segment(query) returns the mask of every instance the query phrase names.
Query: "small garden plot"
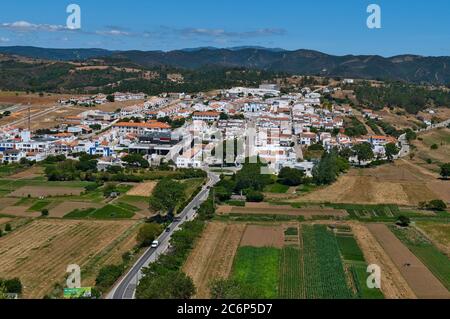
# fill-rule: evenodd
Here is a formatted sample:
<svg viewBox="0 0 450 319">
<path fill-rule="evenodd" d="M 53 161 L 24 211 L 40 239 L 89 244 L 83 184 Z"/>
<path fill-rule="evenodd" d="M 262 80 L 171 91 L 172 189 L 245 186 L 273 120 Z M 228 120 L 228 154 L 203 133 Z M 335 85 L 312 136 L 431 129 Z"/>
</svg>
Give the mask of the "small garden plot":
<svg viewBox="0 0 450 319">
<path fill-rule="evenodd" d="M 301 283 L 305 280 L 303 276 L 303 263 L 302 259 L 301 250 L 297 247 L 286 247 L 282 250 L 281 255 L 280 277 L 279 282 L 279 298 L 286 299 L 305 299 L 305 293 L 303 285 Z"/>
<path fill-rule="evenodd" d="M 353 263 L 349 264 L 353 282 L 354 282 L 357 293 L 357 297 L 361 299 L 384 299 L 383 293 L 378 289 L 370 289 L 367 285 L 367 279 L 369 274 L 367 272 L 367 263 Z"/>
<path fill-rule="evenodd" d="M 244 234 L 241 240 L 241 247 L 247 246 L 256 247 L 271 247 L 282 248 L 284 245 L 284 239 L 283 228 L 280 226 L 266 226 L 248 225 Z"/>
<path fill-rule="evenodd" d="M 364 257 L 362 252 L 353 236 L 354 235 L 342 235 L 342 234 L 336 236 L 340 251 L 345 261 L 359 261 L 364 262 Z"/>
</svg>

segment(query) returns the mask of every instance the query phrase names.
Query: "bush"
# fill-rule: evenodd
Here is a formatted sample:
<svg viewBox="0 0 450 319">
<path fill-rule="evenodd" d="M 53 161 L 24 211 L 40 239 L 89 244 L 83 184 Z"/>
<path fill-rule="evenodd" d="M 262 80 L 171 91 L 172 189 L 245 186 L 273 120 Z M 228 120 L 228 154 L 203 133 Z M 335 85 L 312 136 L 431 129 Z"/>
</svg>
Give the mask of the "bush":
<svg viewBox="0 0 450 319">
<path fill-rule="evenodd" d="M 114 265 L 109 265 L 102 267 L 99 272 L 96 279 L 96 286 L 102 290 L 103 289 L 107 289 L 113 285 L 121 276 L 123 273 L 124 268 L 122 266 Z"/>
<path fill-rule="evenodd" d="M 441 211 L 445 211 L 447 208 L 447 206 L 445 202 L 441 200 L 433 200 L 428 203 L 428 206 L 431 211 L 432 210 Z"/>
<path fill-rule="evenodd" d="M 411 222 L 410 218 L 405 216 L 399 216 L 399 217 L 396 223 L 398 226 L 405 227 L 409 227 L 409 226 Z"/>
<path fill-rule="evenodd" d="M 247 200 L 249 202 L 260 202 L 264 201 L 264 196 L 261 192 L 250 190 L 252 191 L 247 192 L 247 196 L 246 194 Z"/>
<path fill-rule="evenodd" d="M 5 231 L 7 232 L 11 232 L 12 231 L 12 227 L 11 224 L 7 223 L 5 226 Z"/>
<path fill-rule="evenodd" d="M 162 226 L 154 223 L 146 223 L 140 228 L 138 233 L 137 236 L 137 240 L 139 244 L 143 247 L 149 247 L 152 243 L 162 232 Z"/>
<path fill-rule="evenodd" d="M 432 146 L 431 144 L 431 150 L 435 150 L 439 149 L 439 146 L 437 144 L 433 144 Z"/>
<path fill-rule="evenodd" d="M 21 282 L 19 278 L 13 278 L 15 279 L 4 280 L 0 279 L 0 286 L 4 286 L 6 290 L 7 293 L 16 294 L 21 294 L 23 289 L 22 283 Z"/>
<path fill-rule="evenodd" d="M 49 212 L 48 209 L 43 209 L 41 212 L 41 216 L 44 217 L 45 217 L 49 216 Z"/>
</svg>

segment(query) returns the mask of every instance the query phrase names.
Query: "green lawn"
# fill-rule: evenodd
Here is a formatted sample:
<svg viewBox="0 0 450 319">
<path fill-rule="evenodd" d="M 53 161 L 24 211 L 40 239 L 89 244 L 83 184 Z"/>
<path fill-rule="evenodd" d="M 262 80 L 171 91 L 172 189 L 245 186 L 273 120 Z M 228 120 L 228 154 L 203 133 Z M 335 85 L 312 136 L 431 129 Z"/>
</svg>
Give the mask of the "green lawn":
<svg viewBox="0 0 450 319">
<path fill-rule="evenodd" d="M 252 285 L 254 295 L 253 298 L 262 299 L 273 299 L 278 297 L 279 274 L 280 258 L 281 250 L 274 248 L 242 247 L 238 249 L 235 259 L 232 272 L 232 278 L 246 285 Z"/>
<path fill-rule="evenodd" d="M 265 192 L 278 194 L 282 194 L 287 193 L 288 189 L 289 191 L 289 186 L 283 185 L 279 183 L 275 183 L 273 184 L 267 185 L 264 190 Z"/>
<path fill-rule="evenodd" d="M 367 285 L 367 279 L 369 275 L 367 272 L 367 263 L 351 263 L 350 268 L 358 293 L 358 297 L 361 299 L 384 299 L 383 293 L 378 289 L 370 289 Z"/>
</svg>

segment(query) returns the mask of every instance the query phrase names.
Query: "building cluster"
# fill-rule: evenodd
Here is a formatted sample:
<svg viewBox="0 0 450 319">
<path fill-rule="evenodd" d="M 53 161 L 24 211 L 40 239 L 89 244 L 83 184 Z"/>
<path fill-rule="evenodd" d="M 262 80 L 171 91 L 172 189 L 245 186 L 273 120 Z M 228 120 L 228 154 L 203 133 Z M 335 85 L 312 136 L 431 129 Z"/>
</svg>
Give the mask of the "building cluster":
<svg viewBox="0 0 450 319">
<path fill-rule="evenodd" d="M 18 162 L 23 158 L 40 161 L 51 155 L 62 154 L 69 155 L 83 152 L 100 157 L 99 165 L 102 169 L 110 165 L 120 165 L 122 156 L 131 153 L 140 153 L 153 165 L 171 161 L 181 168 L 230 165 L 239 167 L 245 158 L 256 156 L 268 164 L 271 171 L 277 172 L 284 167 L 298 168 L 310 176 L 315 163 L 304 161 L 304 151 L 312 145 L 321 144 L 325 150 L 340 149 L 366 142 L 371 144 L 376 154 L 383 155 L 385 144 L 396 143 L 395 139 L 385 136 L 374 136 L 351 138 L 345 135 L 345 118 L 354 115 L 354 110 L 349 106 L 341 106 L 322 102 L 323 90 L 301 89 L 299 93 L 282 94 L 277 85 L 265 84 L 257 88 L 234 88 L 220 92 L 217 96 L 208 97 L 200 92 L 195 97 L 185 94 L 173 93 L 148 98 L 143 94 L 117 93 L 113 94 L 115 101 L 145 100 L 134 105 L 123 106 L 114 112 L 105 112 L 91 108 L 75 116 L 65 118 L 63 123 L 56 128 L 40 134 L 9 127 L 0 130 L 0 162 Z M 61 101 L 62 104 L 105 103 L 107 96 L 101 94 L 88 98 L 82 97 Z M 373 114 L 366 110 L 364 115 L 372 119 Z"/>
</svg>

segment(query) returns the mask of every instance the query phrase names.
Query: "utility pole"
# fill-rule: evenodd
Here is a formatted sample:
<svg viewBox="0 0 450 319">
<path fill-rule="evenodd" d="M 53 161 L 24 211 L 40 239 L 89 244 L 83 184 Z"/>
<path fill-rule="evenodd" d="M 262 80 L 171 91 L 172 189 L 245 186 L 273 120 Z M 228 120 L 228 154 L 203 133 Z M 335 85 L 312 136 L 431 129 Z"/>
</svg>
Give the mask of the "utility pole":
<svg viewBox="0 0 450 319">
<path fill-rule="evenodd" d="M 29 105 L 28 112 L 28 131 L 31 132 L 31 108 Z"/>
</svg>

